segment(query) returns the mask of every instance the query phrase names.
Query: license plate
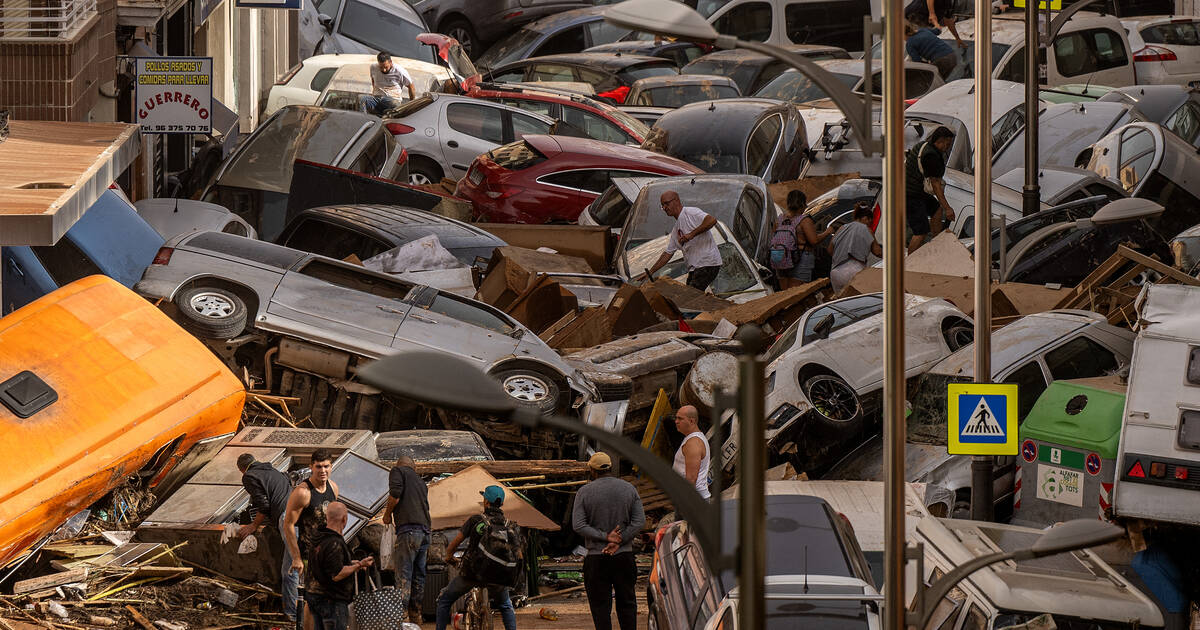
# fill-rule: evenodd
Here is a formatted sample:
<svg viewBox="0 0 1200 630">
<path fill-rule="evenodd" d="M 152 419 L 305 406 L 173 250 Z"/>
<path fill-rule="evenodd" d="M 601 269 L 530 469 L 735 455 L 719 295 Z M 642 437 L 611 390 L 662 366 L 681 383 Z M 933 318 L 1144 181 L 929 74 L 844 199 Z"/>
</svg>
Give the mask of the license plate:
<svg viewBox="0 0 1200 630">
<path fill-rule="evenodd" d="M 468 181 L 473 185 L 478 185 L 484 180 L 484 176 L 481 170 L 477 168 L 473 168 L 468 175 Z"/>
</svg>

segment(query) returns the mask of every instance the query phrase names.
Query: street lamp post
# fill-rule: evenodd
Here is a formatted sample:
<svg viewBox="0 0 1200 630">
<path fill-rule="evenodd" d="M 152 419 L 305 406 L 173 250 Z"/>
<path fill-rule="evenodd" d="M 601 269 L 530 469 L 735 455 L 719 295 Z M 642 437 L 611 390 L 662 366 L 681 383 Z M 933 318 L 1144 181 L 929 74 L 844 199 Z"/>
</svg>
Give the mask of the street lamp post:
<svg viewBox="0 0 1200 630">
<path fill-rule="evenodd" d="M 923 575 L 918 575 L 917 584 L 920 589 L 915 598 L 916 607 L 909 615 L 909 623 L 917 630 L 924 630 L 938 604 L 951 590 L 954 586 L 973 572 L 990 565 L 1009 560 L 1024 560 L 1043 557 L 1104 544 L 1120 538 L 1125 532 L 1120 527 L 1095 519 L 1079 519 L 1066 522 L 1047 531 L 1028 548 L 1009 552 L 1000 552 L 977 557 L 956 567 L 928 587 L 924 587 Z"/>
<path fill-rule="evenodd" d="M 884 74 L 883 98 L 884 142 L 872 135 L 872 97 L 857 98 L 844 83 L 810 60 L 773 45 L 746 41 L 718 33 L 705 18 L 681 2 L 666 0 L 627 0 L 605 10 L 605 21 L 630 29 L 729 49 L 742 48 L 765 54 L 789 64 L 822 89 L 846 117 L 865 157 L 880 151 L 884 156 L 885 233 L 884 246 L 884 295 L 885 349 L 884 355 L 885 573 L 884 629 L 902 630 L 904 622 L 904 562 L 905 544 L 904 485 L 905 411 L 903 258 L 905 249 L 904 102 L 903 0 L 884 0 Z M 762 628 L 761 605 L 745 585 L 752 584 L 762 593 L 763 576 L 758 572 L 739 576 L 743 597 L 741 627 L 751 630 Z M 740 442 L 742 452 L 755 442 L 761 447 L 762 435 L 744 430 Z M 744 489 L 749 475 L 760 478 L 764 470 L 747 468 L 745 456 L 739 473 Z M 864 54 L 865 76 L 871 77 L 870 54 Z M 756 563 L 752 560 L 742 564 L 744 570 L 753 569 Z M 743 554 L 761 547 L 742 546 Z M 743 523 L 752 517 L 743 511 Z M 743 498 L 742 509 L 749 507 Z"/>
</svg>

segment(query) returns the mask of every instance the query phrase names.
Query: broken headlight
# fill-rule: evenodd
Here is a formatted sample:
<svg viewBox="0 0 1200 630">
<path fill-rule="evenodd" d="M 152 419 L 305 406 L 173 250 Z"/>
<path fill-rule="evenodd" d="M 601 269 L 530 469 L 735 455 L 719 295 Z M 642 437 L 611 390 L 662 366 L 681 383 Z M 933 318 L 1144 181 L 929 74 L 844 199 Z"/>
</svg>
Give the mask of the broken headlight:
<svg viewBox="0 0 1200 630">
<path fill-rule="evenodd" d="M 786 424 L 797 418 L 801 413 L 799 409 L 793 405 L 785 403 L 773 411 L 767 419 L 767 428 L 772 430 L 781 428 Z"/>
</svg>

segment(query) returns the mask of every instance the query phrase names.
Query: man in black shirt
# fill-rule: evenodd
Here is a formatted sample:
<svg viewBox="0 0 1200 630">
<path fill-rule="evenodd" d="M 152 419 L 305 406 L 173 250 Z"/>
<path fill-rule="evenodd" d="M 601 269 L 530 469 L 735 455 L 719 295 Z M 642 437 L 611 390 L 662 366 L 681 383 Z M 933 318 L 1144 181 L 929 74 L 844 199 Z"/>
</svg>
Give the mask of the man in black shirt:
<svg viewBox="0 0 1200 630">
<path fill-rule="evenodd" d="M 919 142 L 905 154 L 906 188 L 906 220 L 912 235 L 908 249 L 910 254 L 920 247 L 932 232 L 940 232 L 943 228 L 943 222 L 953 221 L 955 215 L 945 199 L 943 178 L 946 168 L 945 153 L 949 152 L 955 135 L 946 127 L 940 125 L 931 134 L 927 140 Z"/>
<path fill-rule="evenodd" d="M 468 541 L 468 549 L 476 546 L 485 528 L 485 522 L 489 517 L 503 519 L 502 507 L 505 495 L 503 488 L 491 484 L 480 493 L 483 497 L 483 513 L 471 516 L 446 548 L 446 560 L 449 565 L 459 562 L 453 554 L 464 540 Z M 445 630 L 450 620 L 450 609 L 457 600 L 474 588 L 488 585 L 477 581 L 468 576 L 458 575 L 442 591 L 436 603 L 436 630 Z M 516 630 L 516 619 L 508 588 L 492 586 L 488 586 L 490 596 L 493 601 L 499 600 L 499 608 L 505 630 Z"/>
<path fill-rule="evenodd" d="M 239 528 L 238 533 L 239 537 L 244 538 L 268 522 L 274 524 L 286 542 L 284 516 L 292 484 L 286 474 L 277 470 L 269 463 L 257 461 L 251 453 L 244 453 L 237 459 L 237 466 L 242 475 L 242 484 L 250 497 L 250 504 L 257 512 L 252 522 Z M 289 549 L 285 542 L 281 568 L 283 605 L 285 615 L 290 619 L 295 620 L 298 594 L 298 575 L 291 571 L 293 560 Z"/>
<path fill-rule="evenodd" d="M 389 474 L 389 497 L 383 519 L 384 524 L 395 523 L 396 531 L 395 559 L 397 588 L 409 611 L 408 619 L 418 623 L 421 618 L 420 611 L 426 575 L 426 559 L 430 543 L 431 523 L 426 483 L 415 471 L 415 464 L 411 457 L 400 456 Z"/>
<path fill-rule="evenodd" d="M 904 15 L 907 20 L 921 26 L 928 25 L 938 30 L 943 26 L 949 29 L 959 47 L 966 48 L 966 44 L 959 35 L 956 28 L 956 19 L 953 10 L 953 0 L 912 0 L 905 8 Z"/>
<path fill-rule="evenodd" d="M 347 522 L 347 507 L 336 500 L 325 507 L 325 523 L 315 534 L 309 556 L 310 571 L 312 575 L 306 597 L 313 620 L 313 627 L 317 630 L 347 630 L 349 619 L 348 604 L 354 600 L 353 576 L 359 570 L 369 567 L 373 564 L 373 556 L 352 562 L 349 549 L 342 534 Z"/>
</svg>

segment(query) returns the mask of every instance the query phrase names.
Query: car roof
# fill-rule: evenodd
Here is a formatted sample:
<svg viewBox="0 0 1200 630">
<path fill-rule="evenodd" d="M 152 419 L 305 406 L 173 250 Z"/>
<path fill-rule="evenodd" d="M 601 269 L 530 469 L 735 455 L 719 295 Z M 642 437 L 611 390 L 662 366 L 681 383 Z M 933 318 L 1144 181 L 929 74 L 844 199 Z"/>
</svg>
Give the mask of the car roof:
<svg viewBox="0 0 1200 630">
<path fill-rule="evenodd" d="M 773 57 L 746 49 L 738 48 L 739 49 L 718 50 L 699 57 L 687 65 L 704 60 L 744 63 L 749 62 L 759 62 L 770 63 L 777 60 Z M 836 46 L 828 45 L 800 44 L 781 45 L 780 47 L 797 54 L 806 55 L 827 52 L 845 52 L 845 49 Z M 861 65 L 861 60 L 857 61 Z"/>
<path fill-rule="evenodd" d="M 585 155 L 598 167 L 605 164 L 627 164 L 631 167 L 654 165 L 659 168 L 694 173 L 702 172 L 696 167 L 681 160 L 645 149 L 588 138 L 569 136 L 556 136 L 536 134 L 530 134 L 522 138 L 534 149 L 550 158 L 555 154 L 564 154 Z"/>
<path fill-rule="evenodd" d="M 603 19 L 603 15 L 607 7 L 603 6 L 586 7 L 559 12 L 523 25 L 523 29 L 545 33 L 557 31 L 576 24 Z"/>
<path fill-rule="evenodd" d="M 1060 310 L 1033 314 L 1022 317 L 992 332 L 992 370 L 994 375 L 1009 368 L 1026 359 L 1048 344 L 1091 325 L 1105 321 L 1100 315 L 1084 311 L 1066 311 Z M 970 345 L 950 354 L 931 368 L 930 373 L 946 375 L 974 376 L 974 346 Z"/>
<path fill-rule="evenodd" d="M 488 246 L 501 247 L 507 245 L 503 240 L 488 232 L 471 224 L 428 212 L 404 206 L 383 204 L 348 204 L 316 207 L 301 211 L 291 223 L 295 223 L 303 217 L 314 216 L 335 217 L 344 222 L 393 237 L 393 244 L 399 245 L 430 234 L 435 234 L 442 246 L 448 249 Z"/>
<path fill-rule="evenodd" d="M 1183 103 L 1192 98 L 1196 90 L 1179 85 L 1141 85 L 1115 88 L 1100 97 L 1096 102 L 1113 102 L 1124 103 L 1134 106 L 1152 122 L 1164 123 L 1168 117 L 1176 111 Z"/>
<path fill-rule="evenodd" d="M 1035 559 L 995 563 L 968 575 L 963 581 L 979 590 L 984 597 L 1002 611 L 1027 611 L 1127 623 L 1137 619 L 1141 626 L 1162 627 L 1163 619 L 1160 608 L 1091 550 L 1084 550 Z M 961 566 L 974 559 L 998 550 L 1010 552 L 1028 548 L 1044 534 L 1043 530 L 996 523 L 926 517 L 917 524 L 918 534 L 926 540 L 925 548 L 941 555 L 954 566 Z"/>
<path fill-rule="evenodd" d="M 994 16 L 991 21 L 990 38 L 993 44 L 1002 44 L 1010 46 L 1023 45 L 1025 36 L 1025 22 L 1023 13 L 1010 13 L 1000 16 Z M 1100 26 L 1107 27 L 1123 33 L 1124 28 L 1116 17 L 1087 11 L 1080 11 L 1071 16 L 1059 34 Z M 966 18 L 958 21 L 955 26 L 961 38 L 965 41 L 972 41 L 974 37 L 974 18 Z M 943 29 L 939 36 L 943 39 L 954 39 L 948 29 Z"/>
<path fill-rule="evenodd" d="M 949 114 L 963 121 L 973 138 L 974 130 L 974 87 L 975 83 L 973 79 L 959 79 L 942 85 L 927 93 L 906 109 L 904 114 L 915 113 Z M 1024 84 L 1004 80 L 992 79 L 992 117 L 993 123 L 1013 108 L 1024 103 Z"/>
<path fill-rule="evenodd" d="M 252 261 L 282 270 L 288 269 L 312 254 L 268 242 L 221 232 L 208 231 L 190 233 L 171 240 L 175 248 L 184 249 L 195 249 L 221 253 L 229 256 Z"/>
<path fill-rule="evenodd" d="M 711 146 L 715 143 L 722 145 L 729 143 L 736 144 L 740 152 L 754 126 L 764 114 L 775 109 L 785 111 L 789 106 L 779 101 L 755 98 L 734 98 L 695 102 L 665 113 L 654 126 L 653 130 L 667 132 L 668 147 L 671 151 L 694 145 Z M 688 129 L 714 129 L 720 128 L 721 134 L 711 137 L 704 133 L 694 133 Z"/>
<path fill-rule="evenodd" d="M 631 89 L 636 90 L 646 90 L 668 86 L 685 85 L 701 85 L 710 84 L 736 87 L 736 83 L 732 78 L 716 75 L 694 74 L 682 74 L 678 75 L 667 75 L 643 78 L 634 82 Z"/>
<path fill-rule="evenodd" d="M 1043 166 L 1038 169 L 1038 180 L 1042 198 L 1052 198 L 1060 192 L 1081 182 L 1105 182 L 1104 178 L 1089 170 L 1070 167 L 1050 166 Z M 993 182 L 1018 191 L 1023 187 L 1025 168 L 1014 169 L 996 178 Z"/>
<path fill-rule="evenodd" d="M 514 65 L 527 65 L 533 63 L 555 62 L 564 64 L 594 67 L 611 72 L 619 71 L 632 66 L 641 64 L 674 66 L 670 60 L 658 57 L 644 55 L 595 52 L 574 53 L 547 55 L 523 59 L 492 70 L 493 74 L 504 68 Z"/>
<path fill-rule="evenodd" d="M 679 41 L 664 41 L 656 42 L 652 40 L 625 40 L 595 46 L 588 48 L 583 52 L 627 53 L 625 52 L 651 51 L 646 54 L 668 49 L 692 46 L 696 45 L 689 42 Z"/>
</svg>

